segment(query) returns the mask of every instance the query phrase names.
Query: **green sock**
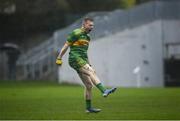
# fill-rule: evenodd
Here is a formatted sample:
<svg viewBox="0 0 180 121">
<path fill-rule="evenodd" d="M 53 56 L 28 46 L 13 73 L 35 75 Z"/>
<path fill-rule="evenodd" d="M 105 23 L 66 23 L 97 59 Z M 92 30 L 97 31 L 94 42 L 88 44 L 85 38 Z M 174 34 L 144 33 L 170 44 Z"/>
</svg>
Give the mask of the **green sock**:
<svg viewBox="0 0 180 121">
<path fill-rule="evenodd" d="M 91 100 L 86 100 L 86 109 L 91 108 Z"/>
<path fill-rule="evenodd" d="M 104 86 L 100 83 L 95 86 L 98 88 L 103 94 L 105 90 L 106 90 Z"/>
</svg>

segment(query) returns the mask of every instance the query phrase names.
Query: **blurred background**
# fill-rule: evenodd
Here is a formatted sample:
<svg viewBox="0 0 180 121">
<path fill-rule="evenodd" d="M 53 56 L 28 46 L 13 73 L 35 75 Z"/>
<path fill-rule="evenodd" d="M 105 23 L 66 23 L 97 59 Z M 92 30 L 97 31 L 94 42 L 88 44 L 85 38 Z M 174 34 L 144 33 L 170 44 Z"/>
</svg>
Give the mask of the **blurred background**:
<svg viewBox="0 0 180 121">
<path fill-rule="evenodd" d="M 89 50 L 90 59 L 103 83 L 107 86 L 143 87 L 147 87 L 156 86 L 160 87 L 169 86 L 180 86 L 180 28 L 180 4 L 179 0 L 95 0 L 97 1 L 91 0 L 1 0 L 0 3 L 0 80 L 23 81 L 30 81 L 35 80 L 42 81 L 52 81 L 62 83 L 72 83 L 81 84 L 81 81 L 74 71 L 68 66 L 67 60 L 68 52 L 63 59 L 64 63 L 62 67 L 55 65 L 57 50 L 61 48 L 66 40 L 67 35 L 73 30 L 81 26 L 81 22 L 84 17 L 88 16 L 93 18 L 95 23 L 95 30 L 91 33 L 92 41 Z"/>
</svg>

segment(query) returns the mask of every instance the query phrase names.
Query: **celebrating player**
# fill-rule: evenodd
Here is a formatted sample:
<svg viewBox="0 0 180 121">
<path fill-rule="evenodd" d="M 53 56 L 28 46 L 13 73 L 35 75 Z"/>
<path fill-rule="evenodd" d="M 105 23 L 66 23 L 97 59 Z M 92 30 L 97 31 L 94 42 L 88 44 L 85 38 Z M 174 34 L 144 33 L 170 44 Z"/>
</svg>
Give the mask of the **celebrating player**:
<svg viewBox="0 0 180 121">
<path fill-rule="evenodd" d="M 93 28 L 94 27 L 94 23 L 92 18 L 85 18 L 82 23 L 82 27 L 74 30 L 73 32 L 69 34 L 68 38 L 57 57 L 56 62 L 56 64 L 61 65 L 62 63 L 62 58 L 66 51 L 67 51 L 68 47 L 70 47 L 69 58 L 69 64 L 72 68 L 76 70 L 78 74 L 85 86 L 85 90 L 86 108 L 86 112 L 95 113 L 102 111 L 100 110 L 102 109 L 97 109 L 92 107 L 91 105 L 92 93 L 92 88 L 94 84 L 101 92 L 104 97 L 106 97 L 110 94 L 114 92 L 115 92 L 116 88 L 106 89 L 102 84 L 97 76 L 95 71 L 94 69 L 89 62 L 87 52 L 90 40 L 90 38 L 89 34 Z"/>
</svg>

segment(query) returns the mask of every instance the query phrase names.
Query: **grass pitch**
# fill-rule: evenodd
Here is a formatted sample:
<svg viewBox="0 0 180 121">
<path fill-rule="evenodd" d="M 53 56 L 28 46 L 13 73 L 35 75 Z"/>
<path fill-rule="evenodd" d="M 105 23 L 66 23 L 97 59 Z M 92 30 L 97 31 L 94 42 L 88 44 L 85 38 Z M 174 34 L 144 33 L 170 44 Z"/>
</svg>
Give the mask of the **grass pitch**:
<svg viewBox="0 0 180 121">
<path fill-rule="evenodd" d="M 85 120 L 89 119 L 94 120 L 99 120 L 128 119 L 130 120 L 135 119 L 139 120 L 144 119 L 156 119 L 160 120 L 165 119 L 180 119 L 180 88 L 124 88 L 118 88 L 118 90 L 107 98 L 103 98 L 99 91 L 95 88 L 93 88 L 93 106 L 102 109 L 102 112 L 95 114 L 86 114 L 84 108 L 85 110 L 84 92 L 83 87 L 79 86 L 74 86 L 60 85 L 53 83 L 26 82 L 26 83 L 19 82 L 14 83 L 10 82 L 0 82 L 0 120 L 7 119 L 15 119 L 19 120 L 36 119 L 38 120 L 43 119 L 51 120 L 53 119 L 66 120 L 70 119 L 77 120 Z"/>
</svg>

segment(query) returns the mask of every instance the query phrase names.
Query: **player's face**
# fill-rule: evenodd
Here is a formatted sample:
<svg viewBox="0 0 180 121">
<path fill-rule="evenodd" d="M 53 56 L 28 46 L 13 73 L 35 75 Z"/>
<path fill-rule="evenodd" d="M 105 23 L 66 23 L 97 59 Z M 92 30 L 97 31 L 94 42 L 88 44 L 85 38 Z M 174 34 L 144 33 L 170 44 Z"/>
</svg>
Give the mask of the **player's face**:
<svg viewBox="0 0 180 121">
<path fill-rule="evenodd" d="M 87 33 L 91 32 L 94 27 L 94 25 L 93 21 L 88 21 L 84 22 L 84 28 Z"/>
</svg>

